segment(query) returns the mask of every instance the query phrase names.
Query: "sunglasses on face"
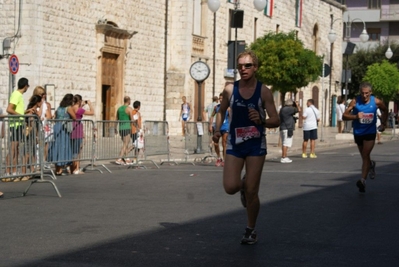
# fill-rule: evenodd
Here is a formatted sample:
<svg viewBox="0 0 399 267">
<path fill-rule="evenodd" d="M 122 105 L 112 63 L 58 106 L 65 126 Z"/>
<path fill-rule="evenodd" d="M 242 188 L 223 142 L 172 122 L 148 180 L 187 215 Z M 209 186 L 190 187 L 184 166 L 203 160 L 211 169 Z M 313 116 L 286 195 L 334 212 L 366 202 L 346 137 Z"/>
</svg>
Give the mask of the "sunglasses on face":
<svg viewBox="0 0 399 267">
<path fill-rule="evenodd" d="M 242 69 L 243 66 L 245 69 L 249 69 L 255 65 L 252 63 L 247 63 L 245 64 L 238 64 L 238 69 Z"/>
</svg>

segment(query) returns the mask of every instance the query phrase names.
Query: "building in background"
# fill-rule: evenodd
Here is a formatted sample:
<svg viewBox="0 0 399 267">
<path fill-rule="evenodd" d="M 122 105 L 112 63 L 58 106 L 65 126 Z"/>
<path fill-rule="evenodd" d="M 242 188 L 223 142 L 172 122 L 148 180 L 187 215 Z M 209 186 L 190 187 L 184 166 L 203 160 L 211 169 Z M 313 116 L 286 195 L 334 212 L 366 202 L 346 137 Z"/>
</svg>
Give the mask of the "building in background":
<svg viewBox="0 0 399 267">
<path fill-rule="evenodd" d="M 181 129 L 179 119 L 181 98 L 184 94 L 194 109 L 193 119 L 197 118 L 198 105 L 204 107 L 213 97 L 221 92 L 226 82 L 231 81 L 231 69 L 228 69 L 229 45 L 235 38 L 235 31 L 230 26 L 235 0 L 220 1 L 221 5 L 216 14 L 209 11 L 206 0 L 174 1 L 170 0 L 148 1 L 133 0 L 129 1 L 80 1 L 72 0 L 54 1 L 37 0 L 34 4 L 23 0 L 7 0 L 1 2 L 0 23 L 2 30 L 0 34 L 0 53 L 7 58 L 0 59 L 0 105 L 4 107 L 8 104 L 8 94 L 14 82 L 21 77 L 28 77 L 32 88 L 37 85 L 46 86 L 53 108 L 57 106 L 65 93 L 78 93 L 95 104 L 96 111 L 95 120 L 113 120 L 118 106 L 122 104 L 125 94 L 142 102 L 142 113 L 145 120 L 169 121 L 170 134 L 177 134 Z M 267 0 L 267 6 L 264 11 L 257 11 L 251 1 L 241 0 L 238 8 L 244 11 L 242 28 L 237 29 L 237 39 L 247 46 L 257 38 L 270 31 L 295 31 L 306 47 L 325 57 L 326 63 L 330 54 L 330 45 L 327 38 L 330 28 L 330 15 L 341 19 L 344 6 L 332 0 L 305 1 L 301 0 Z M 334 82 L 341 76 L 342 52 L 336 48 L 342 46 L 342 37 L 335 42 L 334 63 L 332 70 L 332 89 L 327 96 L 328 79 L 320 80 L 298 89 L 297 99 L 302 100 L 314 98 L 319 109 L 325 100 L 324 114 L 330 113 L 332 96 L 340 93 Z M 198 60 L 204 61 L 211 67 L 211 74 L 202 87 L 202 99 L 198 99 L 197 87 L 189 73 L 190 64 Z M 8 54 L 17 54 L 21 67 L 16 75 L 9 75 Z M 280 97 L 276 93 L 275 97 L 277 106 Z M 24 96 L 29 99 L 31 90 Z"/>
<path fill-rule="evenodd" d="M 380 44 L 393 43 L 399 43 L 399 0 L 335 0 L 341 4 L 346 5 L 347 8 L 343 15 L 343 22 L 350 22 L 350 29 L 345 29 L 346 23 L 343 23 L 344 40 L 342 44 L 344 52 L 347 45 L 345 34 L 347 31 L 349 34 L 350 41 L 356 45 L 354 52 L 358 49 L 364 49 L 376 47 Z M 366 43 L 362 43 L 359 38 L 359 36 L 363 29 L 363 22 L 365 23 L 369 39 Z M 397 114 L 398 110 L 398 103 L 391 102 L 390 106 Z"/>
<path fill-rule="evenodd" d="M 352 42 L 356 43 L 360 47 L 373 47 L 380 43 L 384 43 L 388 41 L 399 41 L 399 0 L 336 0 L 345 5 L 347 8 L 343 15 L 343 21 L 347 22 L 356 18 L 361 19 L 352 22 L 351 26 L 350 37 Z M 362 44 L 359 39 L 359 35 L 363 29 L 363 25 L 362 20 L 366 23 L 367 32 L 369 35 L 369 42 Z M 342 45 L 346 46 L 345 41 Z"/>
</svg>

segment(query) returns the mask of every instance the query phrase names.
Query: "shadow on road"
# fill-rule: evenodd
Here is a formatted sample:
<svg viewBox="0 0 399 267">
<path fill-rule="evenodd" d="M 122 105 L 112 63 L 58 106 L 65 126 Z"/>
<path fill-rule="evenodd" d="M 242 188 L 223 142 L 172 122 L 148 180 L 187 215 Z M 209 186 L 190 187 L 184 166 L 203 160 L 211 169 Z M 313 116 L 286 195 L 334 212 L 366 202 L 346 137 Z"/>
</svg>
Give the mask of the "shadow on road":
<svg viewBox="0 0 399 267">
<path fill-rule="evenodd" d="M 378 179 L 368 182 L 367 194 L 360 195 L 355 188 L 356 175 L 348 175 L 325 182 L 318 180 L 302 182 L 295 180 L 287 180 L 286 186 L 294 186 L 299 190 L 311 190 L 303 194 L 297 194 L 280 200 L 263 203 L 257 227 L 259 242 L 253 246 L 243 246 L 239 244 L 243 229 L 244 209 L 182 224 L 165 221 L 159 222 L 163 230 L 147 231 L 137 235 L 132 235 L 100 244 L 30 262 L 19 266 L 23 267 L 40 266 L 209 266 L 329 266 L 396 266 L 399 261 L 399 232 L 396 227 L 399 220 L 398 199 L 399 186 L 396 180 L 397 163 L 380 166 Z"/>
</svg>

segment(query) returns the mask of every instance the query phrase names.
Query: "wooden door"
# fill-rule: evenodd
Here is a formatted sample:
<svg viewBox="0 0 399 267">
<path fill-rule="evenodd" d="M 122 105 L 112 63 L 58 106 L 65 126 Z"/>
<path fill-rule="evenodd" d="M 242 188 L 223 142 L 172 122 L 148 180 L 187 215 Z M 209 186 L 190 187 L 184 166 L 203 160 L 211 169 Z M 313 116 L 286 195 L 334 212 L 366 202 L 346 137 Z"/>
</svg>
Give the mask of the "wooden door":
<svg viewBox="0 0 399 267">
<path fill-rule="evenodd" d="M 102 59 L 102 119 L 108 121 L 112 120 L 116 120 L 116 106 L 117 102 L 116 95 L 118 89 L 117 86 L 117 77 L 118 73 L 117 60 L 119 55 L 104 52 Z M 111 129 L 113 124 L 109 123 L 104 123 L 103 128 L 103 136 L 109 136 L 113 134 L 115 129 Z"/>
<path fill-rule="evenodd" d="M 116 88 L 116 81 L 118 69 L 117 62 L 118 55 L 109 53 L 103 53 L 102 62 L 102 84 L 103 88 L 106 87 L 109 95 L 105 97 L 103 105 L 110 109 L 108 111 L 103 110 L 103 118 L 107 120 L 112 120 L 116 118 L 115 114 L 116 110 L 115 111 L 116 101 L 116 92 L 119 88 Z"/>
<path fill-rule="evenodd" d="M 312 89 L 312 98 L 314 101 L 314 105 L 318 110 L 319 108 L 319 88 L 316 86 L 315 85 Z"/>
</svg>

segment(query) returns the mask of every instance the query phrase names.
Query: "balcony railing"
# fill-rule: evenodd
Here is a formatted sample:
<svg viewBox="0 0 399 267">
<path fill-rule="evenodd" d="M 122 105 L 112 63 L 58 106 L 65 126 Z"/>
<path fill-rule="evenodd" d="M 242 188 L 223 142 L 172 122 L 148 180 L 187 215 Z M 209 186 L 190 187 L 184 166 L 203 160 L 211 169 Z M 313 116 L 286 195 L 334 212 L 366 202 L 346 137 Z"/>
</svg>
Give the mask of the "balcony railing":
<svg viewBox="0 0 399 267">
<path fill-rule="evenodd" d="M 205 37 L 202 37 L 197 35 L 193 35 L 192 44 L 192 53 L 196 55 L 204 55 L 205 51 Z"/>
</svg>

